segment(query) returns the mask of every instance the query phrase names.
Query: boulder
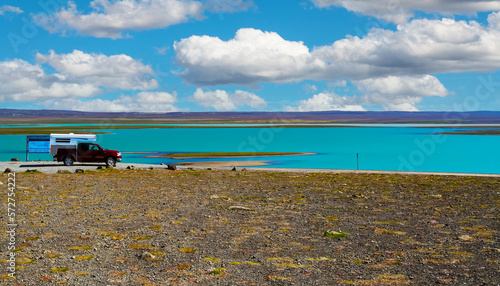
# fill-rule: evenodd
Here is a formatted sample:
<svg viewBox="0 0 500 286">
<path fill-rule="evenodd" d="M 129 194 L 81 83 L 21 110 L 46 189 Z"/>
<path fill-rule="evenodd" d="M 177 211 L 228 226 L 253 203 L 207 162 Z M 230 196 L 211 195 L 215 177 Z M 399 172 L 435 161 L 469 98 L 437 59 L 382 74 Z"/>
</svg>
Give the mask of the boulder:
<svg viewBox="0 0 500 286">
<path fill-rule="evenodd" d="M 86 172 L 82 169 L 77 169 L 76 168 L 75 173 L 83 173 Z"/>
<path fill-rule="evenodd" d="M 127 168 L 125 169 L 131 170 L 135 170 L 136 169 L 134 165 L 130 165 L 132 166 L 127 166 Z"/>
<path fill-rule="evenodd" d="M 17 161 L 17 162 L 21 160 L 18 158 L 11 158 L 11 161 Z"/>
<path fill-rule="evenodd" d="M 170 170 L 175 170 L 173 171 L 177 170 L 177 166 L 170 164 L 168 166 L 167 164 L 167 169 Z"/>
<path fill-rule="evenodd" d="M 12 173 L 12 169 L 8 168 L 7 167 L 4 171 L 4 173 Z"/>
</svg>

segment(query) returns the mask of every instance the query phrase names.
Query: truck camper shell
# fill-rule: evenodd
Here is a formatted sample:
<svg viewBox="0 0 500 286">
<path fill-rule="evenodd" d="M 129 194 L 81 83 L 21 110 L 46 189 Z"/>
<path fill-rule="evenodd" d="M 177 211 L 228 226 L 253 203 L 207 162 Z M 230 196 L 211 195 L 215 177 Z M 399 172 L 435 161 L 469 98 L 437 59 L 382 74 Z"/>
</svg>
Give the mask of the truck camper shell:
<svg viewBox="0 0 500 286">
<path fill-rule="evenodd" d="M 96 142 L 96 135 L 90 134 L 77 134 L 72 133 L 68 134 L 50 134 L 50 155 L 56 155 L 59 149 L 76 149 L 78 144 L 82 142 Z"/>
</svg>

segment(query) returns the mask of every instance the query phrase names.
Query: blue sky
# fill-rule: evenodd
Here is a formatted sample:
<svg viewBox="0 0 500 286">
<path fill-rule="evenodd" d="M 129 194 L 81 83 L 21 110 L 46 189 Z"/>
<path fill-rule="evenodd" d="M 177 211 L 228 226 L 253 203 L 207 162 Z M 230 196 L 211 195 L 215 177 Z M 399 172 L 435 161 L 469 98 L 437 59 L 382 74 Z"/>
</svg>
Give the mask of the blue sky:
<svg viewBox="0 0 500 286">
<path fill-rule="evenodd" d="M 33 1 L 7 0 L 0 3 L 0 31 L 3 40 L 0 46 L 0 108 L 162 112 L 179 111 L 298 111 L 337 110 L 445 111 L 500 110 L 500 1 L 444 0 L 415 1 L 403 0 L 294 0 L 287 1 L 233 0 L 106 0 L 83 1 L 51 0 Z"/>
</svg>

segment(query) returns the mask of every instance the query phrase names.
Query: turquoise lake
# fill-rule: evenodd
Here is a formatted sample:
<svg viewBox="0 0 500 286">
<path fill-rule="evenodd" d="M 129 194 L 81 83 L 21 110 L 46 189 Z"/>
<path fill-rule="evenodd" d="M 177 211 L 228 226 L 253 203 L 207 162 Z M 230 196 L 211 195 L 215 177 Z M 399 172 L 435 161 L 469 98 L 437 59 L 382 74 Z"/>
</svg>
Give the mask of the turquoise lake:
<svg viewBox="0 0 500 286">
<path fill-rule="evenodd" d="M 485 173 L 500 174 L 500 136 L 488 135 L 432 135 L 441 132 L 449 132 L 456 129 L 440 127 L 399 125 L 363 125 L 356 127 L 339 124 L 322 127 L 309 127 L 302 125 L 292 128 L 285 128 L 278 125 L 234 125 L 230 128 L 169 128 L 147 129 L 104 129 L 97 123 L 92 131 L 105 131 L 113 134 L 97 134 L 97 143 L 103 147 L 124 152 L 148 152 L 146 153 L 123 153 L 123 163 L 169 164 L 173 163 L 203 161 L 227 161 L 236 160 L 267 161 L 269 167 L 295 168 L 342 169 L 355 169 L 370 170 L 419 171 Z M 163 158 L 145 158 L 144 156 L 177 152 L 294 152 L 315 153 L 315 155 L 268 157 L 224 159 L 195 159 L 183 160 Z M 26 160 L 26 135 L 1 135 L 0 160 L 7 161 L 14 157 Z M 29 160 L 52 160 L 48 154 L 29 154 Z M 16 124 L 4 127 L 16 127 Z"/>
</svg>

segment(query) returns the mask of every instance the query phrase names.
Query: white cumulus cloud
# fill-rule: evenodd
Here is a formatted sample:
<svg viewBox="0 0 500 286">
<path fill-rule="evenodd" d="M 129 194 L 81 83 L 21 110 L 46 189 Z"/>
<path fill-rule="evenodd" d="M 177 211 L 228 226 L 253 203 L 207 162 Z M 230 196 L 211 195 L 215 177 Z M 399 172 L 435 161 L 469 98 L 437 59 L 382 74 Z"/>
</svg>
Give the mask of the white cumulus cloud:
<svg viewBox="0 0 500 286">
<path fill-rule="evenodd" d="M 108 56 L 101 54 L 90 54 L 77 50 L 67 54 L 58 54 L 51 50 L 48 55 L 37 53 L 37 61 L 40 63 L 47 63 L 62 74 L 71 76 L 79 81 L 104 87 L 118 89 L 139 89 L 146 90 L 158 87 L 158 82 L 150 76 L 154 74 L 151 67 L 144 64 L 124 54 Z"/>
<path fill-rule="evenodd" d="M 201 19 L 203 10 L 203 4 L 197 1 L 181 0 L 95 0 L 90 3 L 93 10 L 91 13 L 85 14 L 78 11 L 75 2 L 69 1 L 67 7 L 62 9 L 53 15 L 46 17 L 38 17 L 34 19 L 46 29 L 51 32 L 74 30 L 83 35 L 87 35 L 102 38 L 111 38 L 115 39 L 123 37 L 123 32 L 132 30 L 137 31 L 162 28 L 189 21 L 191 19 Z"/>
<path fill-rule="evenodd" d="M 178 74 L 189 82 L 200 85 L 238 84 L 253 85 L 259 82 L 289 82 L 307 80 L 325 80 L 362 79 L 395 75 L 418 75 L 442 73 L 489 72 L 500 69 L 500 31 L 482 26 L 475 22 L 456 21 L 451 19 L 435 20 L 416 20 L 398 27 L 397 31 L 383 30 L 375 30 L 363 37 L 349 37 L 335 42 L 331 45 L 318 47 L 311 51 L 301 42 L 287 41 L 274 32 L 265 32 L 253 29 L 239 29 L 234 39 L 223 41 L 218 38 L 206 36 L 193 36 L 175 43 L 174 47 L 177 63 L 184 69 Z"/>
<path fill-rule="evenodd" d="M 357 81 L 352 82 L 357 86 L 360 91 L 364 93 L 363 101 L 368 104 L 388 104 L 397 105 L 405 103 L 417 103 L 421 101 L 422 97 L 429 96 L 439 96 L 443 97 L 449 94 L 449 91 L 440 83 L 438 79 L 433 76 L 427 75 L 422 76 L 405 76 L 401 77 L 391 76 L 384 78 L 375 78 Z"/>
<path fill-rule="evenodd" d="M 298 106 L 286 106 L 286 111 L 326 111 L 330 110 L 343 111 L 365 111 L 366 109 L 359 103 L 359 99 L 355 97 L 340 96 L 332 92 L 327 92 L 316 94 L 307 100 L 301 100 L 298 102 Z"/>
<path fill-rule="evenodd" d="M 211 107 L 218 111 L 231 111 L 236 109 L 241 106 L 250 106 L 251 108 L 258 109 L 265 107 L 267 104 L 265 100 L 258 96 L 252 93 L 245 91 L 237 90 L 233 93 L 229 93 L 224 90 L 208 91 L 204 91 L 199 87 L 192 96 L 192 100 L 198 104 L 205 107 Z"/>
<path fill-rule="evenodd" d="M 0 101 L 7 102 L 22 102 L 51 100 L 69 98 L 79 98 L 92 97 L 103 93 L 107 90 L 150 90 L 159 87 L 158 82 L 151 77 L 155 74 L 150 66 L 145 65 L 138 61 L 126 55 L 118 55 L 108 56 L 100 54 L 89 54 L 76 50 L 68 54 L 56 54 L 53 50 L 47 55 L 37 54 L 38 64 L 34 64 L 18 59 L 7 61 L 0 61 Z M 47 64 L 56 72 L 48 73 L 42 64 Z M 148 93 L 138 95 L 146 97 Z M 157 100 L 164 98 L 160 96 Z"/>
<path fill-rule="evenodd" d="M 125 96 L 123 95 L 114 100 L 93 99 L 86 101 L 71 98 L 52 102 L 46 102 L 45 105 L 51 108 L 58 109 L 67 109 L 81 111 L 91 111 L 114 112 L 174 112 L 180 110 L 173 104 L 177 102 L 176 94 L 172 94 L 164 92 L 140 92 L 133 96 Z"/>
<path fill-rule="evenodd" d="M 378 29 L 373 31 L 362 38 L 356 37 L 350 37 L 337 41 L 331 45 L 317 48 L 311 53 L 328 64 L 328 68 L 324 70 L 323 78 L 332 78 L 345 77 L 355 79 L 361 79 L 375 77 L 383 77 L 393 75 L 416 75 L 446 73 L 477 72 L 491 72 L 500 68 L 500 55 L 497 51 L 500 47 L 500 31 L 482 26 L 475 22 L 456 21 L 451 19 L 435 20 L 422 19 L 424 20 L 414 20 L 407 24 L 398 26 L 396 31 Z"/>
<path fill-rule="evenodd" d="M 203 36 L 192 36 L 175 43 L 176 62 L 183 68 L 178 74 L 188 82 L 198 85 L 225 85 L 229 84 L 254 86 L 261 82 L 286 83 L 307 80 L 327 80 L 332 82 L 346 80 L 358 81 L 376 78 L 399 77 L 407 76 L 421 78 L 431 74 L 473 72 L 492 72 L 500 69 L 500 30 L 482 26 L 476 22 L 457 21 L 450 19 L 434 20 L 422 19 L 398 26 L 396 31 L 378 29 L 371 32 L 362 38 L 356 37 L 349 37 L 335 42 L 331 45 L 318 47 L 311 50 L 301 42 L 287 41 L 274 32 L 265 32 L 254 29 L 239 29 L 233 39 L 225 41 L 215 37 Z M 420 94 L 426 97 L 426 90 L 421 89 Z"/>
<path fill-rule="evenodd" d="M 493 29 L 495 29 L 500 30 L 500 12 L 496 12 L 489 15 L 487 19 L 490 27 Z"/>
<path fill-rule="evenodd" d="M 399 24 L 405 23 L 414 16 L 414 11 L 421 11 L 429 13 L 452 14 L 474 14 L 478 12 L 483 12 L 496 11 L 500 10 L 500 1 L 492 0 L 424 0 L 420 1 L 408 0 L 311 0 L 315 5 L 320 8 L 333 6 L 342 7 L 348 10 L 379 18 Z"/>
<path fill-rule="evenodd" d="M 53 99 L 71 97 L 87 97 L 94 96 L 101 92 L 100 88 L 92 84 L 76 82 L 61 74 L 48 74 L 38 65 L 34 65 L 22 60 L 16 59 L 16 60 L 0 62 L 0 102 L 24 102 L 48 99 Z"/>
<path fill-rule="evenodd" d="M 202 36 L 193 36 L 175 43 L 174 47 L 177 63 L 185 69 L 180 75 L 188 81 L 198 85 L 212 85 L 235 84 L 252 85 L 260 81 L 267 82 L 284 82 L 301 81 L 307 76 L 312 76 L 325 68 L 325 63 L 312 55 L 307 47 L 301 42 L 286 41 L 275 32 L 266 32 L 249 28 L 237 30 L 234 40 L 223 41 L 216 37 Z"/>
<path fill-rule="evenodd" d="M 295 107 L 287 106 L 286 109 L 290 111 L 324 111 L 329 110 L 360 111 L 365 110 L 365 107 L 372 105 L 382 105 L 383 110 L 392 111 L 418 111 L 416 104 L 420 102 L 424 97 L 437 96 L 446 96 L 450 92 L 433 76 L 426 75 L 422 76 L 403 76 L 401 77 L 391 76 L 384 78 L 374 78 L 356 81 L 352 82 L 364 95 L 360 97 L 356 97 L 340 96 L 332 92 L 325 92 L 317 94 L 308 99 L 299 101 Z"/>
</svg>

